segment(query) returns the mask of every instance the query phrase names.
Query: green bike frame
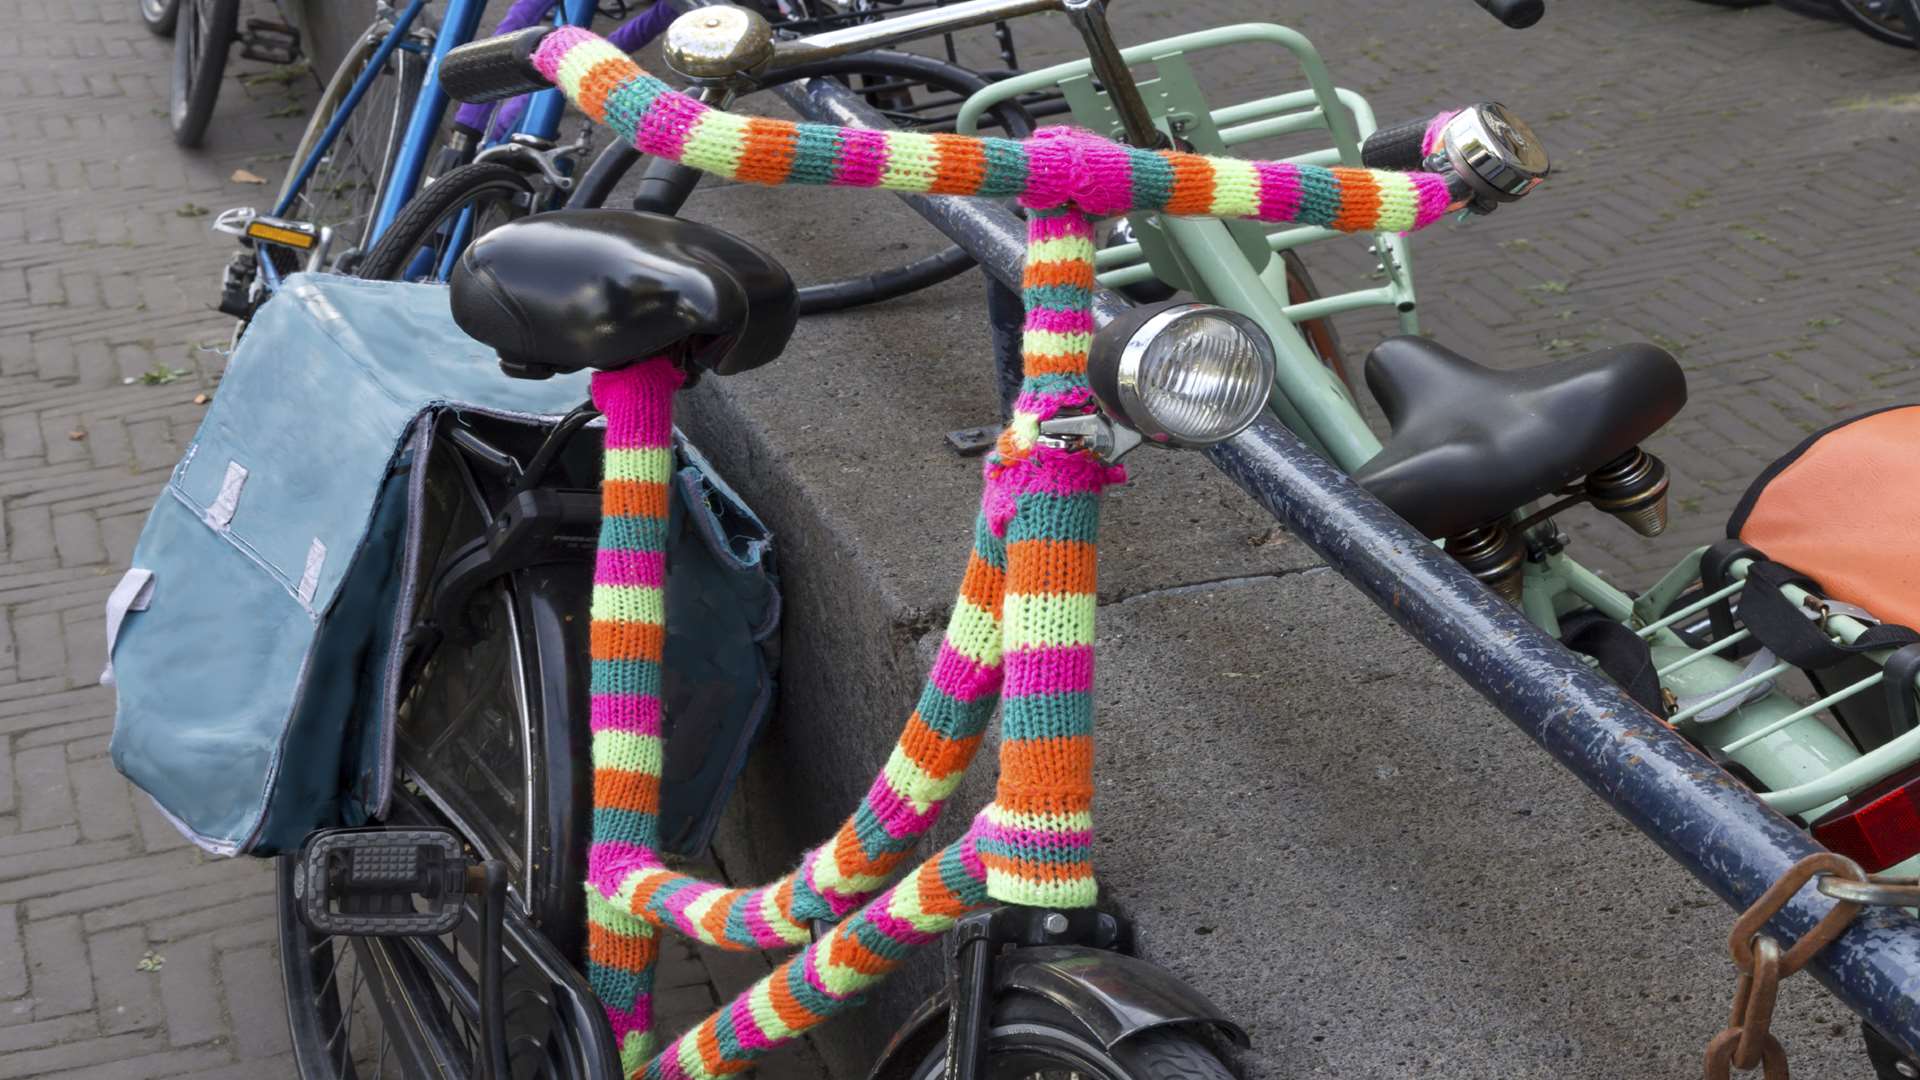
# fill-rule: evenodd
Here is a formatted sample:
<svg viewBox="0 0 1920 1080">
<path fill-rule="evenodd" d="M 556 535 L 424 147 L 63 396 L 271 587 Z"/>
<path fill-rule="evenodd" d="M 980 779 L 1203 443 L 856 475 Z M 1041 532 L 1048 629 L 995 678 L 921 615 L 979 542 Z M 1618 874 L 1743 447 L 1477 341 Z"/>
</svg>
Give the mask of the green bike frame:
<svg viewBox="0 0 1920 1080">
<path fill-rule="evenodd" d="M 1863 754 L 1819 713 L 1878 682 L 1876 675 L 1804 707 L 1772 688 L 1786 663 L 1750 669 L 1723 656 L 1749 634 L 1745 629 L 1701 649 L 1689 645 L 1675 629 L 1701 619 L 1710 605 L 1738 593 L 1747 563 L 1732 566 L 1733 585 L 1670 612 L 1679 596 L 1698 581 L 1701 551 L 1694 551 L 1638 601 L 1561 552 L 1527 562 L 1522 607 L 1533 622 L 1558 637 L 1562 615 L 1592 609 L 1634 628 L 1652 650 L 1661 685 L 1680 706 L 1668 719 L 1688 738 L 1752 775 L 1773 807 L 1812 822 L 1863 786 L 1920 760 L 1920 731 L 1911 732 Z M 1404 333 L 1418 333 L 1417 306 L 1405 236 L 1380 234 L 1371 241 L 1382 283 L 1290 304 L 1279 252 L 1341 237 L 1328 229 L 1138 214 L 1129 221 L 1137 241 L 1104 249 L 1096 261 L 1099 283 L 1109 289 L 1156 279 L 1253 318 L 1270 335 L 1278 358 L 1271 406 L 1277 418 L 1325 457 L 1351 473 L 1382 448 L 1345 385 L 1316 355 L 1297 324 L 1370 307 L 1392 307 Z M 1158 127 L 1200 153 L 1223 154 L 1254 140 L 1314 133 L 1332 142 L 1287 160 L 1320 165 L 1361 166 L 1361 142 L 1376 129 L 1375 114 L 1362 95 L 1335 85 L 1317 51 L 1302 34 L 1275 24 L 1237 24 L 1122 49 L 1122 58 L 1137 72 L 1150 65 L 1154 75 L 1137 81 Z M 1306 89 L 1217 108 L 1209 104 L 1194 73 L 1193 55 L 1234 45 L 1271 47 L 1290 55 L 1305 79 Z M 1110 137 L 1123 138 L 1118 116 L 1083 59 L 1005 79 L 967 99 L 958 115 L 958 131 L 972 133 L 988 109 L 1021 95 L 1056 87 L 1064 95 L 1078 124 Z M 1836 615 L 1829 630 L 1850 641 L 1866 627 Z M 1741 698 L 1749 699 L 1709 721 L 1717 706 Z"/>
</svg>

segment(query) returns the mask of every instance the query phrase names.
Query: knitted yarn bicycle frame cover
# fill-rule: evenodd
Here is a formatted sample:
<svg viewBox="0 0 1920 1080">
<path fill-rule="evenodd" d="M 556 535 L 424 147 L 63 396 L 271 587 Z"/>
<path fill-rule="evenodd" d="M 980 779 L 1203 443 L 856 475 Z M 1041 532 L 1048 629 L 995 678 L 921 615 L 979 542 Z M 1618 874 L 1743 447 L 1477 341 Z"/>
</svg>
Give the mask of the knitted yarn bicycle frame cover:
<svg viewBox="0 0 1920 1080">
<path fill-rule="evenodd" d="M 778 881 L 758 888 L 726 888 L 666 868 L 658 854 L 664 565 L 672 399 L 683 377 L 668 358 L 594 375 L 591 395 L 606 418 L 602 529 L 593 591 L 591 717 L 595 804 L 589 860 L 589 977 L 608 1014 L 628 1076 L 697 1080 L 731 1075 L 842 1009 L 968 912 L 992 902 L 1072 908 L 1094 904 L 1092 692 L 1097 530 L 1102 489 L 1125 475 L 1091 453 L 1038 444 L 1040 422 L 1091 401 L 1085 370 L 1093 333 L 1093 216 L 1131 210 L 1308 222 L 1350 231 L 1416 230 L 1445 214 L 1447 187 L 1439 175 L 1312 167 L 1139 150 L 1075 129 L 1051 128 L 1025 141 L 844 128 L 735 116 L 674 92 L 591 32 L 566 27 L 547 36 L 534 61 L 591 119 L 607 124 L 644 151 L 736 179 L 1019 198 L 1029 210 L 1022 381 L 1012 420 L 988 458 L 973 548 L 935 664 L 884 769 L 838 832 Z M 807 948 L 656 1054 L 650 995 L 662 926 L 725 949 Z M 996 795 L 963 836 L 881 891 L 933 823 L 973 757 L 997 700 L 1003 712 Z M 839 919 L 827 934 L 807 945 L 814 919 Z"/>
</svg>

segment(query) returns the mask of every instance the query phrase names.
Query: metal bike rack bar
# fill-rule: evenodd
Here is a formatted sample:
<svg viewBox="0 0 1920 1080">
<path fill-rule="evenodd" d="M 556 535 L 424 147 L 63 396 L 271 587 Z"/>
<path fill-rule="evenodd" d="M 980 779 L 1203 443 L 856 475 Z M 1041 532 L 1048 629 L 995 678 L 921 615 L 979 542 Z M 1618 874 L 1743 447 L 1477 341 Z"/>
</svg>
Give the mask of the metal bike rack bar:
<svg viewBox="0 0 1920 1080">
<path fill-rule="evenodd" d="M 1738 910 L 1744 909 L 1798 860 L 1821 849 L 1805 831 L 1771 809 L 1613 684 L 1602 678 L 1282 426 L 1266 419 L 1209 453 L 1218 467 L 1471 686 L 1691 873 Z M 1834 995 L 1908 1053 L 1920 1057 L 1920 924 L 1900 911 L 1870 907 L 1808 968 Z M 901 196 L 923 217 L 974 256 L 991 275 L 1016 289 L 1024 259 L 1024 226 L 999 204 L 947 197 Z M 872 127 L 885 121 L 849 91 L 824 79 L 779 90 L 807 120 Z M 1809 886 L 1768 925 L 1784 941 L 1798 940 L 1833 904 Z M 1096 298 L 1095 318 L 1104 324 L 1127 305 L 1110 293 Z"/>
</svg>

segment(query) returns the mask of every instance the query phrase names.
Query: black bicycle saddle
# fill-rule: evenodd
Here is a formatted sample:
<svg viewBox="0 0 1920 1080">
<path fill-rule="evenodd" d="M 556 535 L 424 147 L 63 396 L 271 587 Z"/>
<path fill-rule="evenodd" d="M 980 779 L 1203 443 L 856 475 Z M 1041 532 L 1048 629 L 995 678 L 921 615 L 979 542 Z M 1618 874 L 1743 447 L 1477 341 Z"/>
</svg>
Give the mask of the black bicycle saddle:
<svg viewBox="0 0 1920 1080">
<path fill-rule="evenodd" d="M 771 362 L 784 349 L 798 318 L 795 288 L 787 271 L 769 255 L 717 228 L 669 216 L 608 209 L 583 209 L 541 213 L 499 227 L 481 236 L 465 250 L 450 279 L 452 316 L 464 332 L 496 350 L 507 374 L 534 379 L 589 368 L 611 370 L 672 351 L 699 369 L 727 376 Z"/>
<path fill-rule="evenodd" d="M 1489 369 L 1421 337 L 1401 336 L 1384 341 L 1367 356 L 1366 382 L 1392 427 L 1382 451 L 1354 472 L 1354 479 L 1425 535 L 1439 539 L 1478 526 L 1549 494 L 1618 457 L 1661 428 L 1686 403 L 1686 378 L 1672 355 L 1649 344 L 1630 344 L 1514 372 Z"/>
</svg>

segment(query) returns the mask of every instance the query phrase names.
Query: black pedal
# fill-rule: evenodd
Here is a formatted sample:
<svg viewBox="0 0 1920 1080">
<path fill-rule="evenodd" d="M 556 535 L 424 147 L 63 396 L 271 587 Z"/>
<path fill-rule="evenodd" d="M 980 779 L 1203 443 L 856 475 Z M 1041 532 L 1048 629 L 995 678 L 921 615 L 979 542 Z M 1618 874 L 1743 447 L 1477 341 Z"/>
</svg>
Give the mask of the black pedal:
<svg viewBox="0 0 1920 1080">
<path fill-rule="evenodd" d="M 241 38 L 243 56 L 248 59 L 283 65 L 293 64 L 302 57 L 300 32 L 288 24 L 250 17 L 246 22 Z"/>
<path fill-rule="evenodd" d="M 459 839 L 449 830 L 430 828 L 414 829 L 360 828 L 323 830 L 311 834 L 303 848 L 293 884 L 303 918 L 314 931 L 331 935 L 378 936 L 427 936 L 449 932 L 461 922 L 472 861 L 464 855 Z"/>
<path fill-rule="evenodd" d="M 258 268 L 256 258 L 252 251 L 243 251 L 234 256 L 225 271 L 218 308 L 221 312 L 242 320 L 250 319 L 257 303 L 253 287 Z"/>
</svg>

